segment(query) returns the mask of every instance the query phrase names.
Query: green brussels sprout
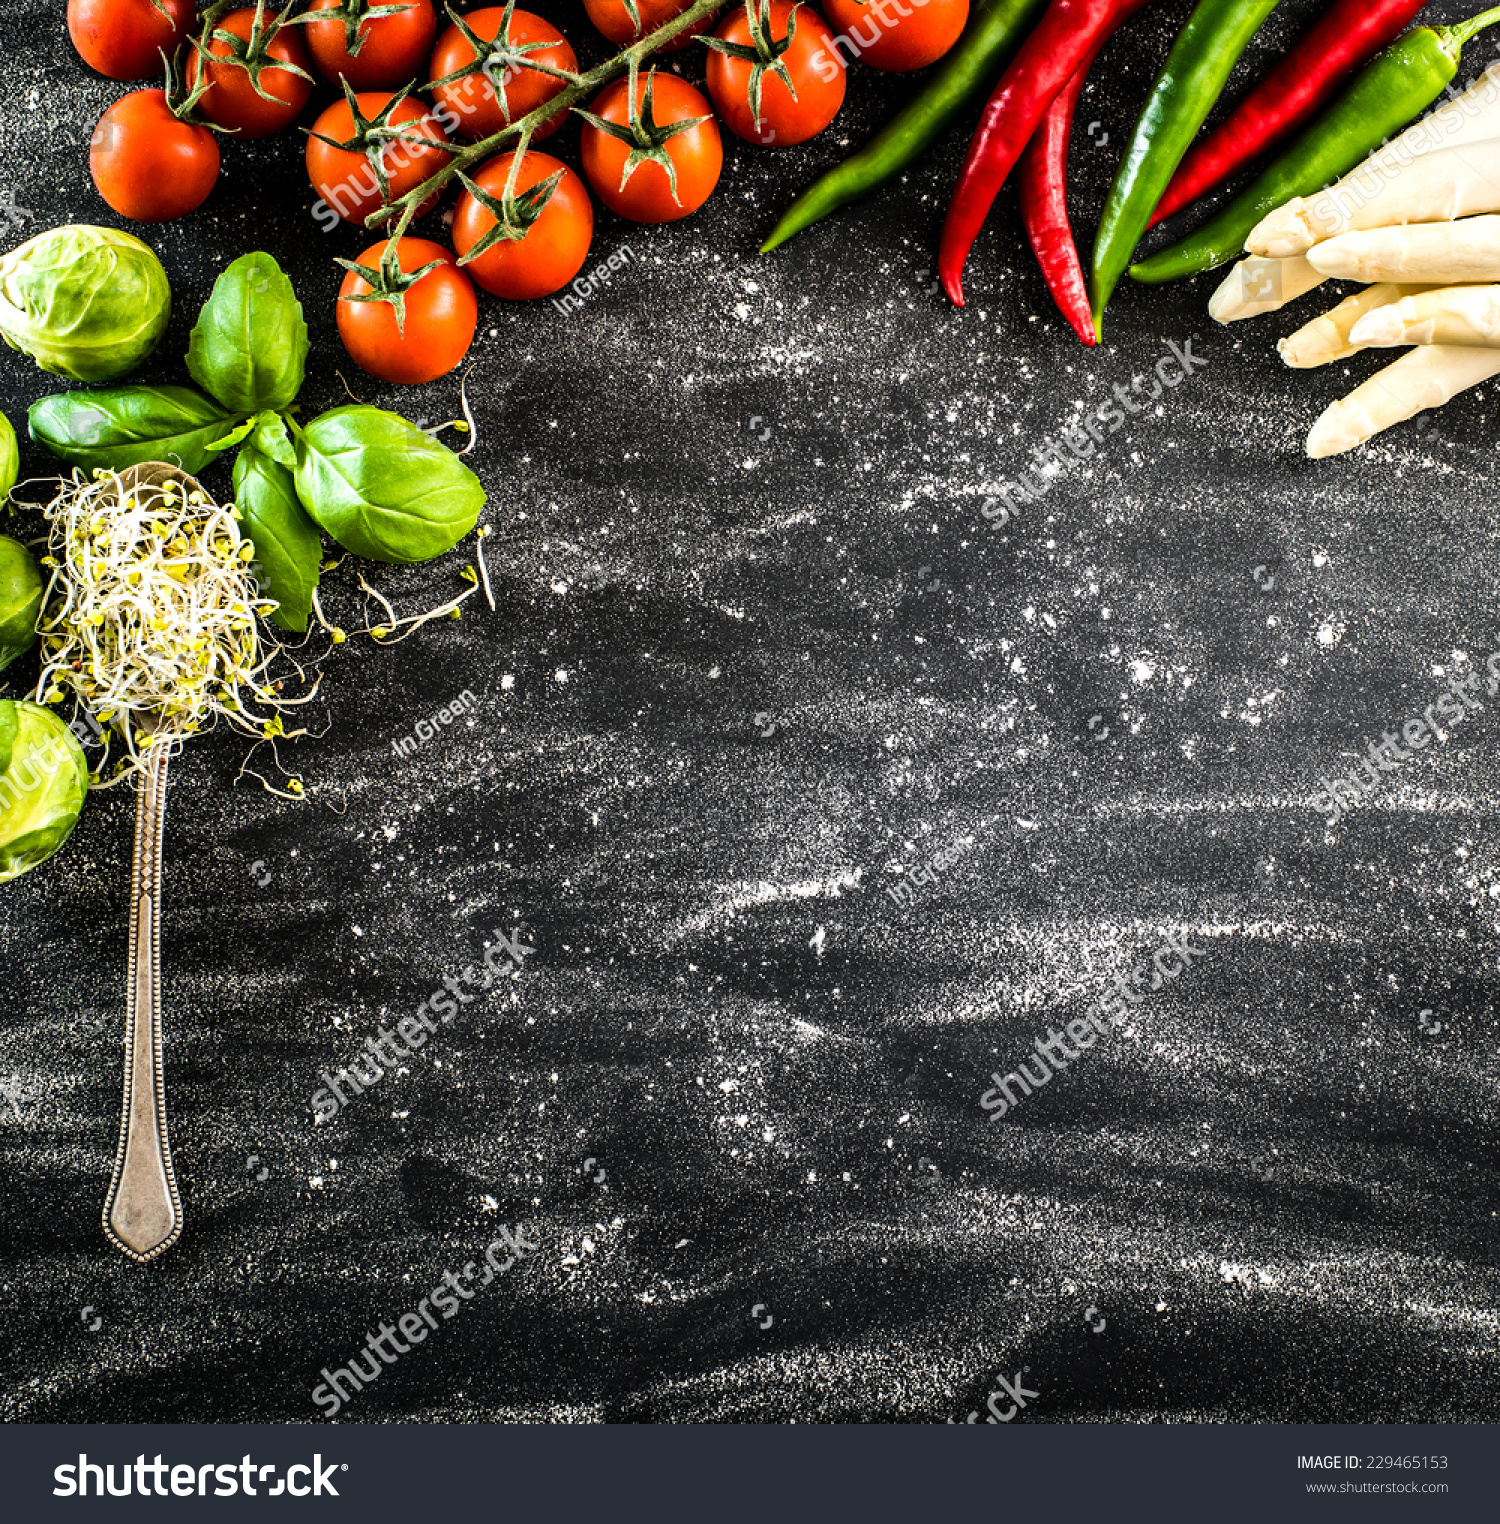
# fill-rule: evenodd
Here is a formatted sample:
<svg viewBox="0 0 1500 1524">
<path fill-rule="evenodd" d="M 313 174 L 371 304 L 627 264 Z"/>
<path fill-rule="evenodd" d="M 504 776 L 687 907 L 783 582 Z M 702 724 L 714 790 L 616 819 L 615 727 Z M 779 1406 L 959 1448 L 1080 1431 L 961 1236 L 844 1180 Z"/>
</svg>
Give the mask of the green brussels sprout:
<svg viewBox="0 0 1500 1524">
<path fill-rule="evenodd" d="M 19 476 L 19 452 L 17 438 L 13 427 L 5 415 L 0 412 L 0 506 L 5 503 Z"/>
<path fill-rule="evenodd" d="M 0 536 L 0 672 L 35 646 L 38 639 L 35 627 L 42 600 L 42 580 L 37 562 L 25 546 L 10 537 Z"/>
<path fill-rule="evenodd" d="M 81 745 L 56 713 L 36 703 L 0 701 L 0 750 L 7 732 L 13 733 L 7 766 L 0 774 L 0 883 L 8 882 L 44 862 L 61 848 L 77 823 L 87 789 L 88 767 Z"/>
<path fill-rule="evenodd" d="M 154 349 L 164 333 L 170 315 L 171 293 L 166 273 L 153 251 L 136 237 L 118 230 L 84 225 L 66 225 L 40 234 L 0 258 L 0 333 L 11 347 L 30 355 L 44 371 L 89 383 L 113 380 L 136 368 Z"/>
</svg>

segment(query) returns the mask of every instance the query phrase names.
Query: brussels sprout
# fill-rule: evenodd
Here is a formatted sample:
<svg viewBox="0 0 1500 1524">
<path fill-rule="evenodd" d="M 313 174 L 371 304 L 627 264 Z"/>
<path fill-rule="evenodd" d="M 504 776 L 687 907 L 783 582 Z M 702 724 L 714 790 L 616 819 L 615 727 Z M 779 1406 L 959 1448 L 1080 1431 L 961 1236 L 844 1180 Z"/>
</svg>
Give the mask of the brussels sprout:
<svg viewBox="0 0 1500 1524">
<path fill-rule="evenodd" d="M 80 744 L 56 713 L 35 703 L 0 701 L 0 739 L 14 725 L 8 766 L 0 774 L 0 883 L 8 882 L 48 859 L 63 845 L 77 823 L 86 792 L 88 767 Z"/>
<path fill-rule="evenodd" d="M 13 427 L 5 415 L 0 412 L 0 506 L 5 503 L 19 476 L 19 454 L 17 438 Z"/>
<path fill-rule="evenodd" d="M 0 672 L 38 643 L 35 626 L 42 599 L 42 580 L 37 563 L 26 547 L 11 538 L 0 536 Z"/>
<path fill-rule="evenodd" d="M 68 224 L 38 235 L 0 258 L 0 333 L 11 347 L 30 355 L 43 370 L 87 383 L 113 380 L 134 369 L 152 352 L 164 333 L 170 313 L 171 291 L 165 271 L 150 247 L 131 235 L 114 229 Z"/>
</svg>

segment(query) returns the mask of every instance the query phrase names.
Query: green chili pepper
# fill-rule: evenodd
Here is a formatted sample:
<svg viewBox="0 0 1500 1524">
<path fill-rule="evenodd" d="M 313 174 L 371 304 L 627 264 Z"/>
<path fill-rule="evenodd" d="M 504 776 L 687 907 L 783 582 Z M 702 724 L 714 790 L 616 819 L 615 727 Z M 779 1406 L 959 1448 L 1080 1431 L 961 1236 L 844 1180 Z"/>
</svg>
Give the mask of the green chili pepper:
<svg viewBox="0 0 1500 1524">
<path fill-rule="evenodd" d="M 1220 94 L 1235 63 L 1278 0 L 1201 0 L 1174 46 L 1143 108 L 1112 185 L 1094 249 L 1091 291 L 1096 333 L 1102 337 L 1103 312 L 1176 169 Z"/>
<path fill-rule="evenodd" d="M 869 193 L 899 173 L 930 146 L 968 103 L 986 91 L 1020 45 L 1049 0 L 994 0 L 972 20 L 965 33 L 910 102 L 863 148 L 820 178 L 791 204 L 760 250 L 765 253 L 847 203 Z"/>
<path fill-rule="evenodd" d="M 1229 206 L 1184 240 L 1129 270 L 1133 280 L 1154 284 L 1177 280 L 1218 266 L 1242 256 L 1248 236 L 1264 217 L 1298 196 L 1311 195 L 1354 168 L 1385 141 L 1434 102 L 1457 73 L 1462 46 L 1478 32 L 1500 20 L 1498 7 L 1469 21 L 1442 28 L 1421 27 L 1406 34 L 1367 65 L 1344 96 L 1285 151 Z"/>
</svg>

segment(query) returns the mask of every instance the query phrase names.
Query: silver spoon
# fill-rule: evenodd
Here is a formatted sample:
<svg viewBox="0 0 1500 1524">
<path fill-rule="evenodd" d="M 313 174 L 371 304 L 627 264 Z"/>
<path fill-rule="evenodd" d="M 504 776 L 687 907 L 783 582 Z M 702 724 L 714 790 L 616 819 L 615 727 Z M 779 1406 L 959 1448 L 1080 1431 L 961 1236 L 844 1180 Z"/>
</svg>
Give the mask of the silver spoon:
<svg viewBox="0 0 1500 1524">
<path fill-rule="evenodd" d="M 104 1232 L 123 1253 L 143 1264 L 167 1251 L 182 1233 L 183 1217 L 169 1146 L 164 1078 L 159 965 L 163 833 L 170 745 L 162 744 L 148 751 L 139 788 L 131 888 L 124 1095 L 120 1135 L 112 1181 L 103 1214 Z"/>
<path fill-rule="evenodd" d="M 163 742 L 148 749 L 139 784 L 131 885 L 124 1089 L 120 1135 L 111 1184 L 103 1212 L 104 1232 L 118 1248 L 137 1263 L 146 1263 L 168 1250 L 183 1232 L 183 1213 L 170 1152 L 165 1095 L 160 987 L 160 912 L 162 892 L 162 846 L 171 742 Z M 121 473 L 125 485 L 143 490 L 171 483 L 184 494 L 199 487 L 193 478 L 170 466 L 152 462 Z"/>
</svg>

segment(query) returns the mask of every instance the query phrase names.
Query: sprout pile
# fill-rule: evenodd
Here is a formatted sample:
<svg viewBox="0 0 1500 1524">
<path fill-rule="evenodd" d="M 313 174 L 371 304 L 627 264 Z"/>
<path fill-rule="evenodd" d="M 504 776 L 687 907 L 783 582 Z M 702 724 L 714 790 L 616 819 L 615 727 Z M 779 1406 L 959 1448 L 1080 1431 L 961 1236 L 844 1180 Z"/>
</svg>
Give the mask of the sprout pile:
<svg viewBox="0 0 1500 1524">
<path fill-rule="evenodd" d="M 286 729 L 282 713 L 312 699 L 317 682 L 298 698 L 285 698 L 268 668 L 287 651 L 271 634 L 257 631 L 257 617 L 274 605 L 258 596 L 250 567 L 255 547 L 240 534 L 238 510 L 216 504 L 193 479 L 169 467 L 153 465 L 65 480 L 45 511 L 51 526 L 49 553 L 41 562 L 51 573 L 39 626 L 44 664 L 37 690 L 46 704 L 71 696 L 118 740 L 124 752 L 108 781 L 93 777 L 94 787 L 110 787 L 144 768 L 147 753 L 166 744 L 175 751 L 184 739 L 224 721 L 241 733 L 268 743 L 307 732 Z M 294 797 L 303 794 L 301 781 L 292 777 L 286 786 Z"/>
</svg>

